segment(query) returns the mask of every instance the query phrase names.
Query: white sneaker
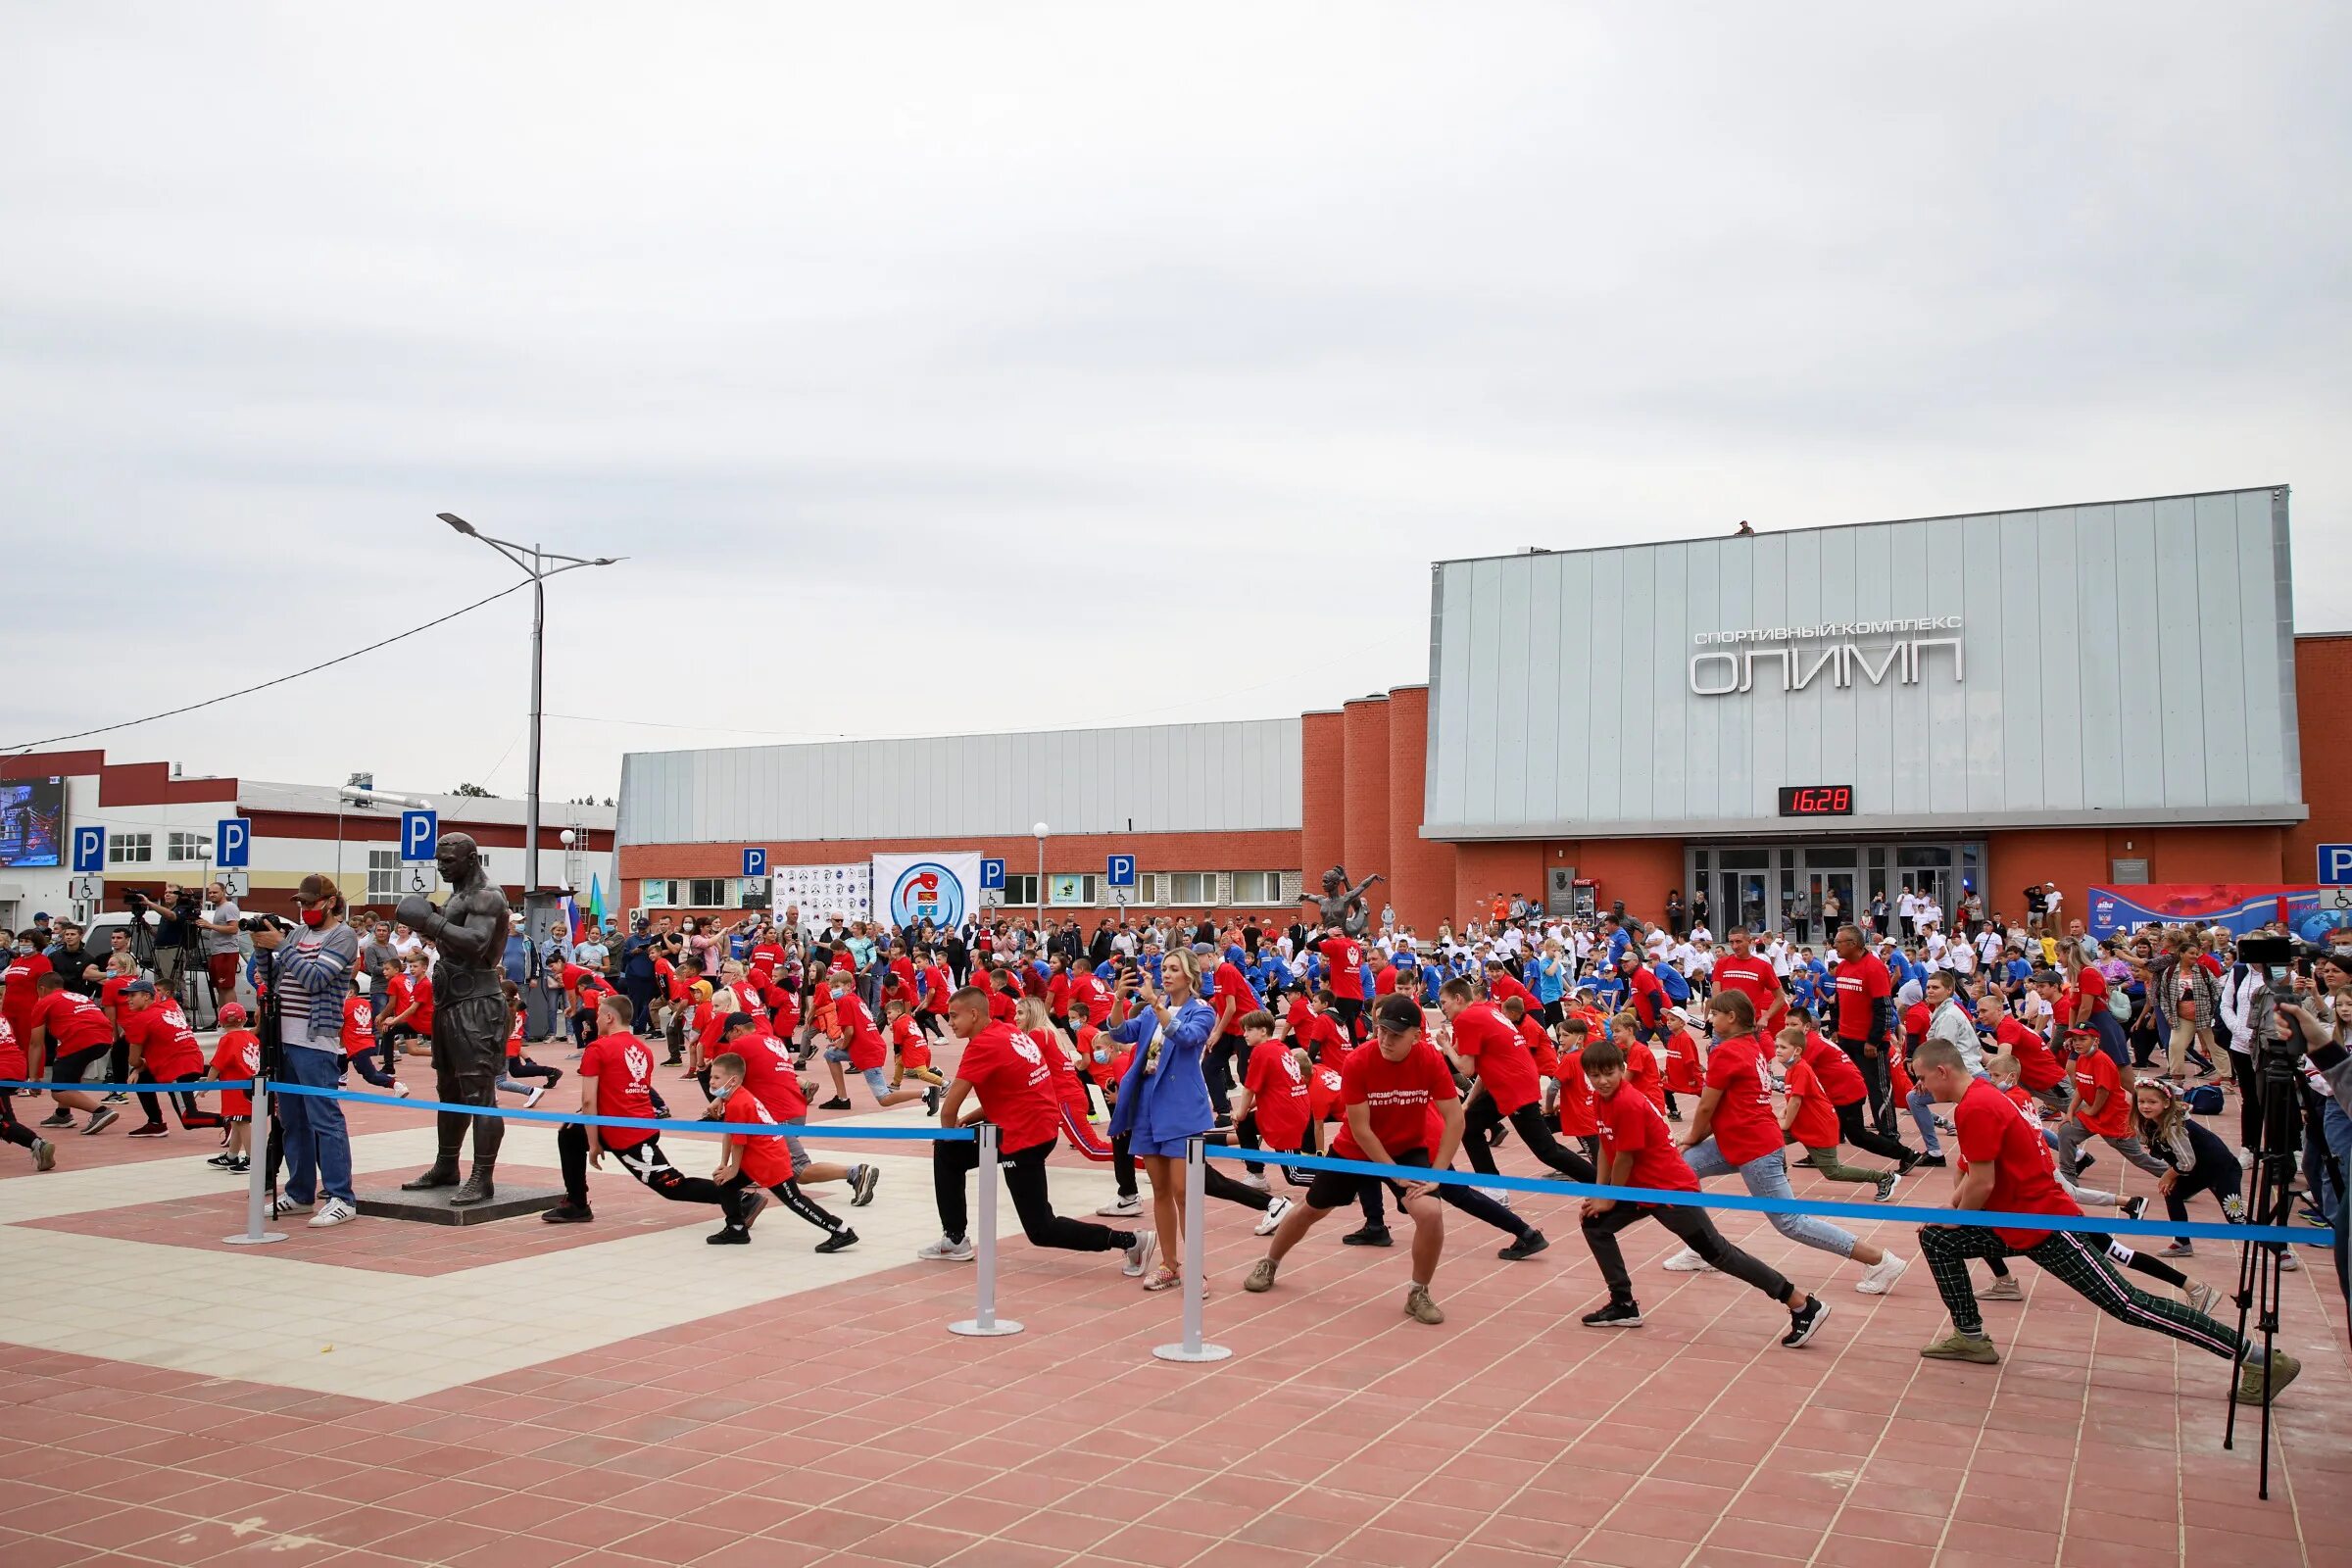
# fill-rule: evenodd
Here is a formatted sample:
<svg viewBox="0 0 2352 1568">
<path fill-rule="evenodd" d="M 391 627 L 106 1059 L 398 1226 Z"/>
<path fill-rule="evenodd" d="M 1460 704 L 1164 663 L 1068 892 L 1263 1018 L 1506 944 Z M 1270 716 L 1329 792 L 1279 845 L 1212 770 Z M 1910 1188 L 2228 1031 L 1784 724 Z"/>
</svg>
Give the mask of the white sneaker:
<svg viewBox="0 0 2352 1568">
<path fill-rule="evenodd" d="M 1262 1237 L 1271 1235 L 1278 1227 L 1282 1219 L 1294 1204 L 1288 1197 L 1277 1196 L 1273 1198 L 1267 1209 L 1253 1229 L 1253 1235 Z"/>
<path fill-rule="evenodd" d="M 940 1240 L 918 1250 L 916 1255 L 919 1259 L 963 1261 L 972 1260 L 976 1254 L 975 1248 L 969 1240 L 955 1242 L 943 1236 Z"/>
<path fill-rule="evenodd" d="M 1155 1234 L 1150 1230 L 1141 1230 L 1134 1232 L 1135 1242 L 1125 1252 L 1125 1261 L 1122 1272 L 1126 1277 L 1135 1278 L 1144 1275 L 1153 1252 L 1155 1244 Z"/>
<path fill-rule="evenodd" d="M 2300 1272 L 2300 1264 L 2294 1252 L 2290 1250 L 2281 1250 L 2279 1261 L 2279 1268 L 2284 1272 Z"/>
<path fill-rule="evenodd" d="M 1515 1208 L 1512 1190 L 1504 1189 L 1477 1189 L 1484 1195 L 1505 1209 L 1510 1210 Z"/>
<path fill-rule="evenodd" d="M 1263 1174 L 1246 1174 L 1241 1178 L 1241 1184 L 1251 1188 L 1259 1192 L 1266 1192 L 1270 1190 L 1267 1177 Z"/>
<path fill-rule="evenodd" d="M 329 1198 L 308 1223 L 311 1228 L 329 1228 L 345 1224 L 360 1216 L 356 1206 L 337 1198 Z"/>
<path fill-rule="evenodd" d="M 1687 1248 L 1665 1260 L 1662 1266 L 1669 1271 L 1700 1273 L 1718 1272 L 1691 1249 Z"/>
<path fill-rule="evenodd" d="M 546 1091 L 546 1085 L 536 1085 L 527 1093 L 522 1108 L 528 1109 L 534 1107 L 543 1097 Z"/>
<path fill-rule="evenodd" d="M 279 1218 L 313 1212 L 313 1202 L 296 1200 L 281 1195 L 266 1204 L 269 1217 Z"/>
<path fill-rule="evenodd" d="M 1096 1210 L 1096 1215 L 1103 1217 L 1134 1217 L 1142 1212 L 1140 1194 L 1117 1197 Z"/>
<path fill-rule="evenodd" d="M 2192 1281 L 2187 1286 L 2184 1293 L 2187 1305 L 2194 1311 L 2210 1317 L 2214 1307 L 2220 1298 L 2220 1294 L 2215 1287 L 2200 1281 Z"/>
<path fill-rule="evenodd" d="M 1887 1251 L 1879 1263 L 1869 1266 L 1854 1288 L 1861 1294 L 1883 1295 L 1887 1294 L 1909 1267 L 1909 1259 Z"/>
<path fill-rule="evenodd" d="M 406 1084 L 396 1081 L 393 1086 L 392 1092 L 395 1098 L 405 1100 L 411 1098 L 411 1092 Z"/>
</svg>

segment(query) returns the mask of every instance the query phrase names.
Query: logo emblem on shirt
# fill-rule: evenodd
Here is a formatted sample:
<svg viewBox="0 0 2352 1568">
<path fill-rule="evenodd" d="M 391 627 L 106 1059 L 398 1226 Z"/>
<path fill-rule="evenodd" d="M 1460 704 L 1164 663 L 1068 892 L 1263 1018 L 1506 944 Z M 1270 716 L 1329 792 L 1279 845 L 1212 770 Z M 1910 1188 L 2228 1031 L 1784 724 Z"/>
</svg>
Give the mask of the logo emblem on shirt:
<svg viewBox="0 0 2352 1568">
<path fill-rule="evenodd" d="M 1044 1059 L 1041 1052 L 1037 1045 L 1025 1035 L 1017 1034 L 1013 1037 L 1012 1050 L 1032 1066 L 1042 1065 Z"/>
<path fill-rule="evenodd" d="M 631 1080 L 635 1082 L 649 1081 L 653 1064 L 650 1053 L 639 1047 L 633 1046 L 623 1049 L 623 1063 Z"/>
</svg>

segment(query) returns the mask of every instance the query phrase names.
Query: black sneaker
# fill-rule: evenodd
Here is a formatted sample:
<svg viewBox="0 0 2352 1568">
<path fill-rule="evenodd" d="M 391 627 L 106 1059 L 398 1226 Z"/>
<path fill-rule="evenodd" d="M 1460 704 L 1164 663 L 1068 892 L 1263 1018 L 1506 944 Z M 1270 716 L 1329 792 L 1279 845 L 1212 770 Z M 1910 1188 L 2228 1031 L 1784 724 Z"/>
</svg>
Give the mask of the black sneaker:
<svg viewBox="0 0 2352 1568">
<path fill-rule="evenodd" d="M 859 1166 L 854 1179 L 854 1192 L 851 1206 L 864 1206 L 872 1200 L 881 1174 L 877 1165 L 867 1162 Z"/>
<path fill-rule="evenodd" d="M 1780 1342 L 1784 1348 L 1799 1348 L 1808 1343 L 1830 1312 L 1829 1304 L 1817 1295 L 1809 1298 L 1807 1307 L 1801 1311 L 1790 1312 L 1790 1326 Z"/>
<path fill-rule="evenodd" d="M 1898 1162 L 1897 1173 L 1901 1175 L 1907 1175 L 1921 1164 L 1923 1156 L 1917 1152 L 1907 1151 Z"/>
<path fill-rule="evenodd" d="M 130 1131 L 126 1136 L 132 1138 L 161 1138 L 169 1135 L 167 1125 L 161 1122 L 145 1123 Z"/>
<path fill-rule="evenodd" d="M 1913 1163 L 1916 1167 L 1944 1168 L 1947 1162 L 1945 1156 L 1940 1153 L 1921 1153 Z"/>
<path fill-rule="evenodd" d="M 2087 1152 L 2082 1152 L 2077 1154 L 2074 1167 L 2075 1173 L 2079 1175 L 2092 1166 L 2095 1162 L 2095 1156 Z"/>
<path fill-rule="evenodd" d="M 855 1230 L 846 1228 L 816 1245 L 813 1250 L 819 1253 L 831 1253 L 844 1250 L 856 1245 L 858 1239 Z"/>
<path fill-rule="evenodd" d="M 1392 1233 L 1384 1226 L 1365 1226 L 1343 1237 L 1343 1245 L 1353 1247 L 1370 1247 L 1387 1248 L 1393 1245 Z"/>
<path fill-rule="evenodd" d="M 924 1100 L 927 1115 L 937 1116 L 943 1097 L 943 1090 L 937 1086 L 926 1088 Z"/>
<path fill-rule="evenodd" d="M 64 1108 L 59 1108 L 35 1125 L 44 1129 L 70 1128 L 74 1126 L 73 1112 Z"/>
<path fill-rule="evenodd" d="M 245 1174 L 250 1172 L 251 1162 L 249 1157 L 239 1157 L 231 1160 L 223 1167 L 226 1171 L 236 1174 Z"/>
<path fill-rule="evenodd" d="M 1515 1261 L 1531 1257 L 1546 1250 L 1550 1244 L 1541 1231 L 1532 1229 L 1513 1243 L 1499 1250 L 1497 1255 L 1499 1259 Z"/>
<path fill-rule="evenodd" d="M 846 1110 L 852 1108 L 852 1102 L 846 1098 L 834 1097 L 821 1102 L 816 1108 L 831 1110 Z"/>
<path fill-rule="evenodd" d="M 1584 1314 L 1581 1320 L 1585 1326 L 1599 1328 L 1628 1328 L 1642 1326 L 1644 1320 L 1642 1311 L 1637 1302 L 1630 1300 L 1621 1301 L 1613 1300 L 1597 1310 Z"/>
<path fill-rule="evenodd" d="M 2143 1196 L 2137 1196 L 2125 1200 L 2120 1206 L 2120 1210 L 2124 1217 L 2130 1220 L 2136 1221 L 2142 1218 L 2147 1207 L 2148 1200 Z"/>
<path fill-rule="evenodd" d="M 593 1218 L 592 1209 L 586 1204 L 573 1204 L 567 1201 L 542 1213 L 543 1222 L 554 1224 L 578 1224 L 590 1222 Z"/>
<path fill-rule="evenodd" d="M 710 1245 L 750 1245 L 751 1239 L 748 1230 L 728 1225 L 720 1231 L 707 1236 L 705 1241 Z"/>
<path fill-rule="evenodd" d="M 1498 1147 L 1504 1142 L 1509 1130 L 1507 1123 L 1497 1123 L 1488 1130 L 1487 1139 L 1490 1149 Z"/>
</svg>

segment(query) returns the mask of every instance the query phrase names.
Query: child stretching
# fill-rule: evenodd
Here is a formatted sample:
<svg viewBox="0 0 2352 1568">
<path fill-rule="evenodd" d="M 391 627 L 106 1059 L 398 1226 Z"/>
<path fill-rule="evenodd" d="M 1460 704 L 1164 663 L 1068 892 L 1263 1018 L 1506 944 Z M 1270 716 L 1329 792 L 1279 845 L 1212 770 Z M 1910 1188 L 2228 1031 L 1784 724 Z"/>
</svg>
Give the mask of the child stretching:
<svg viewBox="0 0 2352 1568">
<path fill-rule="evenodd" d="M 897 999 L 886 1007 L 891 1042 L 895 1050 L 896 1065 L 889 1085 L 894 1093 L 910 1077 L 932 1089 L 925 1099 L 926 1113 L 935 1116 L 940 1094 L 947 1081 L 932 1064 L 932 1043 L 912 1015 L 912 1008 L 905 999 Z"/>
<path fill-rule="evenodd" d="M 1786 1076 L 1786 1098 L 1780 1123 L 1786 1140 L 1803 1147 L 1806 1156 L 1796 1164 L 1808 1166 L 1831 1181 L 1875 1184 L 1875 1201 L 1889 1201 L 1900 1182 L 1899 1172 L 1891 1170 L 1876 1172 L 1843 1164 L 1838 1154 L 1841 1136 L 1837 1109 L 1814 1072 L 1802 1059 L 1809 1032 L 1799 1024 L 1783 1029 L 1776 1040 L 1776 1054 Z"/>
<path fill-rule="evenodd" d="M 2137 1140 L 2165 1168 L 2158 1185 L 2171 1220 L 2186 1222 L 2186 1200 L 2200 1192 L 2212 1194 L 2229 1223 L 2244 1224 L 2248 1214 L 2241 1196 L 2243 1170 L 2234 1153 L 2221 1137 L 2191 1118 L 2178 1090 L 2162 1079 L 2141 1078 L 2133 1089 L 2133 1129 Z M 2191 1240 L 2179 1236 L 2161 1254 L 2167 1257 L 2192 1256 Z M 2295 1266 L 2291 1251 L 2283 1256 L 2282 1267 Z"/>
<path fill-rule="evenodd" d="M 1780 1273 L 1725 1240 L 1702 1208 L 1587 1199 L 1583 1204 L 1583 1233 L 1610 1292 L 1608 1302 L 1581 1318 L 1586 1327 L 1638 1327 L 1643 1322 L 1615 1234 L 1645 1218 L 1654 1218 L 1714 1268 L 1749 1284 L 1788 1308 L 1789 1325 L 1780 1344 L 1792 1348 L 1806 1345 L 1832 1310 L 1827 1302 L 1798 1290 Z M 1615 1042 L 1603 1040 L 1584 1049 L 1582 1067 L 1594 1092 L 1601 1152 L 1600 1184 L 1691 1192 L 1699 1191 L 1698 1179 L 1683 1156 L 1660 1109 L 1642 1093 L 1631 1087 L 1625 1068 L 1626 1055 Z"/>
<path fill-rule="evenodd" d="M 217 1043 L 208 1080 L 215 1083 L 247 1083 L 248 1087 L 220 1089 L 220 1115 L 227 1129 L 225 1150 L 206 1163 L 237 1174 L 249 1171 L 252 1123 L 252 1099 L 249 1084 L 260 1072 L 262 1054 L 259 1036 L 244 1027 L 246 1012 L 240 1004 L 228 1003 L 219 1007 L 218 1020 L 223 1031 Z"/>
<path fill-rule="evenodd" d="M 494 1088 L 523 1095 L 525 1109 L 536 1105 L 547 1091 L 555 1087 L 564 1075 L 562 1069 L 537 1063 L 525 1055 L 523 1051 L 526 1016 L 519 988 L 513 981 L 501 981 L 511 1020 L 506 1045 L 506 1065 Z M 528 1086 L 519 1081 L 524 1078 L 544 1079 L 543 1083 Z"/>
<path fill-rule="evenodd" d="M 765 1201 L 759 1189 L 769 1191 L 791 1211 L 828 1234 L 813 1250 L 823 1253 L 837 1252 L 857 1244 L 856 1231 L 803 1193 L 795 1181 L 792 1161 L 784 1136 L 773 1134 L 730 1135 L 723 1140 L 722 1158 L 711 1179 L 734 1202 L 723 1229 L 705 1238 L 711 1245 L 749 1245 L 751 1224 Z M 756 1094 L 744 1092 L 745 1058 L 730 1052 L 717 1056 L 710 1065 L 713 1099 L 703 1119 L 770 1128 L 779 1125 Z"/>
<path fill-rule="evenodd" d="M 378 1041 L 372 1026 L 373 1011 L 369 998 L 354 994 L 345 1000 L 340 1041 L 348 1065 L 373 1087 L 390 1090 L 396 1098 L 410 1098 L 410 1091 L 394 1075 L 391 1061 L 377 1064 Z"/>
</svg>

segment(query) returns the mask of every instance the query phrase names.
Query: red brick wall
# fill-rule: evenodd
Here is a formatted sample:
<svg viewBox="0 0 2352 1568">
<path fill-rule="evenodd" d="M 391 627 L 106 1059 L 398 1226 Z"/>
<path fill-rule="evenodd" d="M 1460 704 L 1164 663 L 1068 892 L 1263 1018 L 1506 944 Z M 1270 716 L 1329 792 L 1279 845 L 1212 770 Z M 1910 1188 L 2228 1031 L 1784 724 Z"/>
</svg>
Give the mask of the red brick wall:
<svg viewBox="0 0 2352 1568">
<path fill-rule="evenodd" d="M 1315 890 L 1322 871 L 1347 859 L 1345 829 L 1346 809 L 1344 745 L 1345 719 L 1342 711 L 1309 712 L 1302 717 L 1302 779 L 1300 865 L 1307 890 Z"/>
<path fill-rule="evenodd" d="M 1440 921 L 1450 918 L 1457 854 L 1451 844 L 1420 838 L 1425 805 L 1427 724 L 1429 693 L 1425 685 L 1393 689 L 1389 703 L 1390 799 L 1388 853 L 1384 865 L 1351 869 L 1358 877 L 1375 868 L 1390 878 L 1382 891 L 1396 907 L 1398 924 L 1409 925 L 1424 936 L 1433 936 Z"/>
<path fill-rule="evenodd" d="M 1458 924 L 1468 918 L 1487 919 L 1493 899 L 1499 893 L 1506 902 L 1516 894 L 1540 899 L 1544 887 L 1544 844 L 1535 841 L 1469 841 L 1456 845 L 1452 902 L 1442 917 Z M 1425 937 L 1434 935 L 1434 924 L 1416 929 Z"/>
<path fill-rule="evenodd" d="M 2316 877 L 2318 844 L 2352 842 L 2352 735 L 2339 720 L 2352 697 L 2352 634 L 2297 638 L 2294 648 L 2301 749 L 2301 780 L 2310 816 L 2283 834 L 2283 881 L 2304 885 Z"/>
<path fill-rule="evenodd" d="M 2021 919 L 2024 912 L 2023 891 L 2029 882 L 2056 881 L 2064 898 L 2064 918 L 2084 918 L 2090 885 L 2110 885 L 2114 859 L 2147 858 L 2151 883 L 2308 883 L 2311 874 L 2281 875 L 2288 832 L 2275 827 L 2180 827 L 1999 831 L 1986 835 L 1986 909 Z"/>
<path fill-rule="evenodd" d="M 1343 734 L 1345 775 L 1344 862 L 1352 881 L 1385 868 L 1389 857 L 1390 782 L 1389 706 L 1384 697 L 1354 701 L 1345 705 Z M 1316 889 L 1327 864 L 1304 866 L 1309 890 Z"/>
</svg>

